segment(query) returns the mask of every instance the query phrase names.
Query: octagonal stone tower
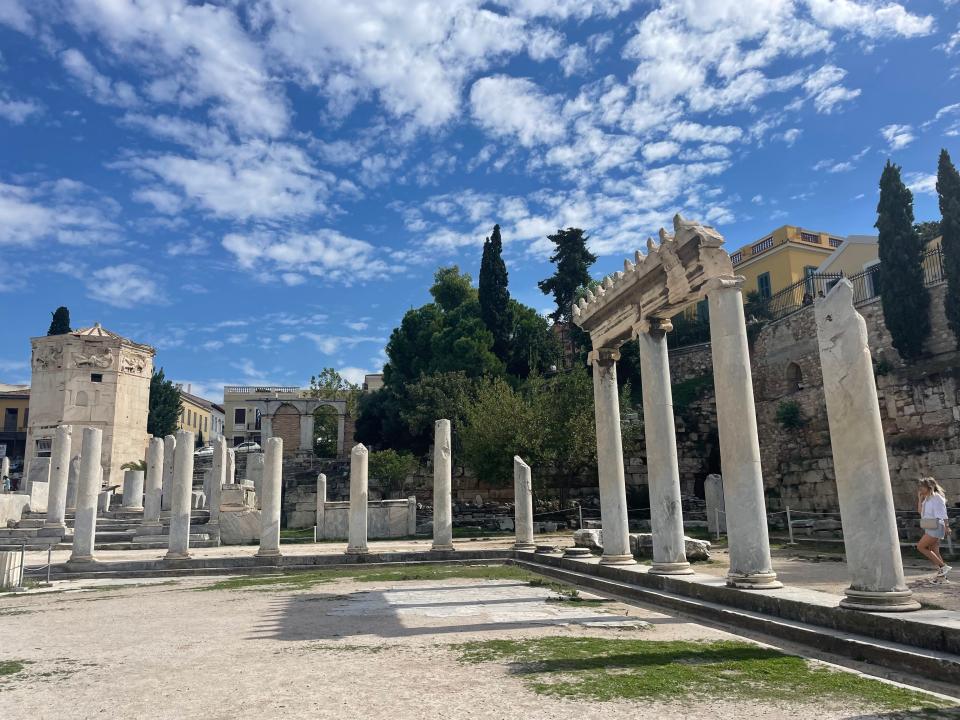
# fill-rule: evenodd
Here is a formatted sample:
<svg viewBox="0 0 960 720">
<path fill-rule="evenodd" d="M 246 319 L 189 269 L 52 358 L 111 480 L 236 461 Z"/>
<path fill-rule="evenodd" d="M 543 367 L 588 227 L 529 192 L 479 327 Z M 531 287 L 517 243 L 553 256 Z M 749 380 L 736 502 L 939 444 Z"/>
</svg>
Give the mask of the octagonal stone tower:
<svg viewBox="0 0 960 720">
<path fill-rule="evenodd" d="M 155 351 L 152 347 L 131 341 L 105 329 L 98 322 L 93 327 L 75 330 L 67 334 L 32 338 L 32 374 L 26 454 L 28 466 L 36 457 L 49 457 L 52 438 L 58 425 L 67 423 L 73 427 L 72 446 L 82 452 L 82 433 L 84 426 L 102 429 L 102 462 L 105 486 L 123 485 L 123 463 L 143 459 L 148 438 L 146 429 L 149 401 L 149 389 Z"/>
</svg>

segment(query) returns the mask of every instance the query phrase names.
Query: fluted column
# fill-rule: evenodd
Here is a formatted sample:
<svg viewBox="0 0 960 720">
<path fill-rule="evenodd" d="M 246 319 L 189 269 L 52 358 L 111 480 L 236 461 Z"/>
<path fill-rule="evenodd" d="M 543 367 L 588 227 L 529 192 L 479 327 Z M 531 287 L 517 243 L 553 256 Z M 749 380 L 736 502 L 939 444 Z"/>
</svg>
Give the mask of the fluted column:
<svg viewBox="0 0 960 720">
<path fill-rule="evenodd" d="M 652 536 L 653 562 L 650 572 L 658 574 L 689 574 L 693 572 L 686 558 L 674 416 L 666 331 L 673 328 L 668 321 L 654 320 L 651 327 L 638 332 L 638 338 L 642 383 L 642 389 Z"/>
<path fill-rule="evenodd" d="M 51 465 L 48 489 L 47 511 L 44 528 L 65 531 L 65 516 L 70 464 L 72 425 L 60 425 L 56 429 L 51 448 Z"/>
<path fill-rule="evenodd" d="M 771 589 L 781 587 L 772 568 L 750 360 L 741 289 L 743 278 L 738 275 L 711 279 L 704 287 L 709 303 L 709 318 L 722 470 L 726 505 L 730 567 L 727 579 L 728 585 L 746 589 Z"/>
<path fill-rule="evenodd" d="M 349 515 L 348 540 L 347 554 L 364 554 L 368 552 L 367 540 L 368 486 L 368 452 L 365 446 L 361 444 L 356 444 L 351 452 Z"/>
<path fill-rule="evenodd" d="M 515 523 L 515 534 L 516 538 L 514 546 L 515 550 L 533 550 L 537 547 L 534 542 L 534 527 L 532 497 L 532 485 L 531 468 L 518 456 L 514 456 Z"/>
<path fill-rule="evenodd" d="M 166 435 L 163 440 L 164 445 L 163 460 L 162 491 L 161 509 L 168 512 L 171 508 L 177 439 L 174 435 Z"/>
<path fill-rule="evenodd" d="M 260 542 L 257 557 L 280 557 L 280 537 L 283 441 L 279 436 L 266 439 L 263 456 L 264 462 L 262 480 L 263 499 L 261 505 L 261 523 Z"/>
<path fill-rule="evenodd" d="M 434 538 L 431 551 L 449 551 L 454 549 L 452 541 L 452 453 L 450 420 L 442 419 L 435 422 L 434 460 L 433 533 Z"/>
<path fill-rule="evenodd" d="M 589 356 L 589 361 L 593 367 L 593 377 L 597 446 L 597 452 L 603 544 L 602 564 L 631 564 L 635 562 L 630 549 L 628 515 L 627 510 L 617 381 L 616 362 L 620 357 L 618 349 L 600 348 L 592 351 Z"/>
<path fill-rule="evenodd" d="M 176 432 L 176 444 L 173 481 L 171 491 L 169 539 L 168 551 L 165 557 L 168 561 L 189 558 L 189 542 L 191 519 L 191 503 L 194 463 L 193 449 L 195 444 L 193 432 L 181 430 Z"/>
<path fill-rule="evenodd" d="M 80 473 L 78 486 L 71 557 L 69 563 L 92 562 L 95 540 L 97 504 L 102 482 L 101 454 L 102 438 L 102 429 L 85 427 L 82 434 L 83 440 Z"/>
</svg>

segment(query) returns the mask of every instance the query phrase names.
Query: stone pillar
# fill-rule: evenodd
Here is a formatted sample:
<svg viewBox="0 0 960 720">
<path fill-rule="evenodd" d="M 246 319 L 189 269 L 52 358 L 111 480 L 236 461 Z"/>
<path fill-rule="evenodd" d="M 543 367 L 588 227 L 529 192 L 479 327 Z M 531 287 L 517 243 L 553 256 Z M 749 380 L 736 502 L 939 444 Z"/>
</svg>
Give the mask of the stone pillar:
<svg viewBox="0 0 960 720">
<path fill-rule="evenodd" d="M 236 484 L 236 473 L 235 469 L 236 465 L 236 456 L 234 448 L 227 448 L 226 463 L 226 472 L 225 484 Z M 226 438 L 224 438 L 224 442 L 226 445 Z"/>
<path fill-rule="evenodd" d="M 77 495 L 79 484 L 81 461 L 81 456 L 78 452 L 70 461 L 66 499 L 66 511 L 73 511 L 76 509 Z"/>
<path fill-rule="evenodd" d="M 364 554 L 368 552 L 367 541 L 368 469 L 368 452 L 365 446 L 358 443 L 351 452 L 349 515 L 348 540 L 347 554 Z"/>
<path fill-rule="evenodd" d="M 209 518 L 208 523 L 215 525 L 219 524 L 221 497 L 223 485 L 226 484 L 226 477 L 228 466 L 226 441 L 223 437 L 213 440 L 213 452 L 211 475 L 208 500 L 209 512 Z"/>
<path fill-rule="evenodd" d="M 144 471 L 125 470 L 123 478 L 122 509 L 127 510 L 136 511 L 144 509 L 143 501 L 144 489 Z"/>
<path fill-rule="evenodd" d="M 66 531 L 65 519 L 67 492 L 69 478 L 72 426 L 68 425 L 60 425 L 56 429 L 51 448 L 51 468 L 48 489 L 47 511 L 44 528 Z"/>
<path fill-rule="evenodd" d="M 246 478 L 253 482 L 256 500 L 256 508 L 261 510 L 262 506 L 261 498 L 262 492 L 262 483 L 264 468 L 264 458 L 263 453 L 258 452 L 256 453 L 247 453 L 246 457 L 247 463 Z"/>
<path fill-rule="evenodd" d="M 345 414 L 338 414 L 337 457 L 339 458 L 343 456 L 345 445 Z"/>
<path fill-rule="evenodd" d="M 174 462 L 174 473 L 171 491 L 170 519 L 168 552 L 165 557 L 169 561 L 189 558 L 189 542 L 191 519 L 191 500 L 193 480 L 193 469 L 194 461 L 193 450 L 195 442 L 193 432 L 180 430 L 176 434 L 176 446 Z"/>
<path fill-rule="evenodd" d="M 263 441 L 273 436 L 272 427 L 272 416 L 262 415 L 261 418 L 261 424 L 260 428 L 261 434 L 261 446 L 263 446 Z"/>
<path fill-rule="evenodd" d="M 257 557 L 279 557 L 281 511 L 282 475 L 283 441 L 278 436 L 266 440 L 263 454 L 264 462 L 262 483 L 263 495 L 261 517 L 260 543 Z"/>
<path fill-rule="evenodd" d="M 741 289 L 743 278 L 738 275 L 711 279 L 704 287 L 709 303 L 709 318 L 723 480 L 726 498 L 730 568 L 727 578 L 727 585 L 747 589 L 770 589 L 782 587 L 772 569 L 750 361 Z"/>
<path fill-rule="evenodd" d="M 82 436 L 82 453 L 75 514 L 73 544 L 69 562 L 75 563 L 92 562 L 95 539 L 97 504 L 102 482 L 102 469 L 100 463 L 102 444 L 102 429 L 85 427 Z"/>
<path fill-rule="evenodd" d="M 727 529 L 725 509 L 725 501 L 722 476 L 718 474 L 709 474 L 706 478 L 704 484 L 704 490 L 708 528 L 708 532 L 712 534 L 721 533 L 726 533 Z"/>
<path fill-rule="evenodd" d="M 161 510 L 166 511 L 171 510 L 176 450 L 177 440 L 174 435 L 168 435 L 163 439 L 164 444 L 162 486 L 162 493 Z"/>
<path fill-rule="evenodd" d="M 317 529 L 317 537 L 323 537 L 323 531 L 325 516 L 325 506 L 327 494 L 327 479 L 325 473 L 321 473 L 317 475 L 316 496 L 316 517 L 315 522 Z"/>
<path fill-rule="evenodd" d="M 515 538 L 514 550 L 535 550 L 534 535 L 531 468 L 518 456 L 514 456 L 515 520 Z"/>
<path fill-rule="evenodd" d="M 300 417 L 300 444 L 299 449 L 303 451 L 308 451 L 312 453 L 314 444 L 313 439 L 315 419 L 311 412 Z"/>
<path fill-rule="evenodd" d="M 452 450 L 450 421 L 445 419 L 435 421 L 435 434 L 433 464 L 434 477 L 433 498 L 433 542 L 431 551 L 454 551 L 452 531 Z"/>
<path fill-rule="evenodd" d="M 416 536 L 417 520 L 417 503 L 415 495 L 407 498 L 408 509 L 407 522 L 407 534 L 410 538 Z"/>
<path fill-rule="evenodd" d="M 10 462 L 9 457 L 5 456 L 0 459 L 0 487 L 2 487 L 3 480 L 9 477 L 10 473 Z"/>
<path fill-rule="evenodd" d="M 668 320 L 652 320 L 650 329 L 638 331 L 638 339 L 642 381 L 643 406 L 651 516 L 653 562 L 650 572 L 657 574 L 689 574 L 693 572 L 686 558 L 674 416 L 666 332 L 672 328 Z"/>
<path fill-rule="evenodd" d="M 871 611 L 902 611 L 920 609 L 905 582 L 892 491 L 878 399 L 865 321 L 854 309 L 852 284 L 844 278 L 824 298 L 814 304 L 826 404 L 848 570 L 852 580 L 840 607 Z"/>
<path fill-rule="evenodd" d="M 143 526 L 160 527 L 160 518 L 164 465 L 164 440 L 153 436 L 149 441 L 147 453 L 147 465 Z"/>
<path fill-rule="evenodd" d="M 604 564 L 631 564 L 635 563 L 630 547 L 620 420 L 616 365 L 620 355 L 618 349 L 600 348 L 592 351 L 589 356 L 589 361 L 593 367 L 593 378 L 598 459 L 598 466 L 603 544 L 603 554 L 600 562 Z"/>
</svg>

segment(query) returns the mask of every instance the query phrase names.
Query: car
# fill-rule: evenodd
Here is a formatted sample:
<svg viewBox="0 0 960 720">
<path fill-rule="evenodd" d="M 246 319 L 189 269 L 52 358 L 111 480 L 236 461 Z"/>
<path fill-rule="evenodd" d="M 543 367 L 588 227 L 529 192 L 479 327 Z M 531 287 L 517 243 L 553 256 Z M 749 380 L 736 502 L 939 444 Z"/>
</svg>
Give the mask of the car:
<svg viewBox="0 0 960 720">
<path fill-rule="evenodd" d="M 262 452 L 262 448 L 258 443 L 254 442 L 244 442 L 234 448 L 235 452 L 239 453 Z"/>
<path fill-rule="evenodd" d="M 213 456 L 214 452 L 213 446 L 208 445 L 196 449 L 194 453 L 194 457 L 206 457 Z"/>
</svg>

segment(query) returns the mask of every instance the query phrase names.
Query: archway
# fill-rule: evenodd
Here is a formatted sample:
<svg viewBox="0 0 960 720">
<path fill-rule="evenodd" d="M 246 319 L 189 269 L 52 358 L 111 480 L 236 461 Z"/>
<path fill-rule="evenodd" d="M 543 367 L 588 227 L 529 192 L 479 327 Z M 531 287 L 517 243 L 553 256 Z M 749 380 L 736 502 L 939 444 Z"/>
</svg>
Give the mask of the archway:
<svg viewBox="0 0 960 720">
<path fill-rule="evenodd" d="M 273 416 L 271 426 L 271 436 L 282 438 L 284 454 L 292 454 L 300 447 L 300 412 L 293 405 L 285 403 L 279 407 Z"/>
<path fill-rule="evenodd" d="M 339 414 L 335 408 L 329 405 L 321 405 L 314 412 L 313 450 L 316 456 L 324 458 L 334 458 L 338 456 Z"/>
<path fill-rule="evenodd" d="M 785 372 L 786 389 L 788 393 L 794 393 L 803 388 L 803 375 L 802 370 L 796 362 L 790 362 L 787 366 Z"/>
</svg>

